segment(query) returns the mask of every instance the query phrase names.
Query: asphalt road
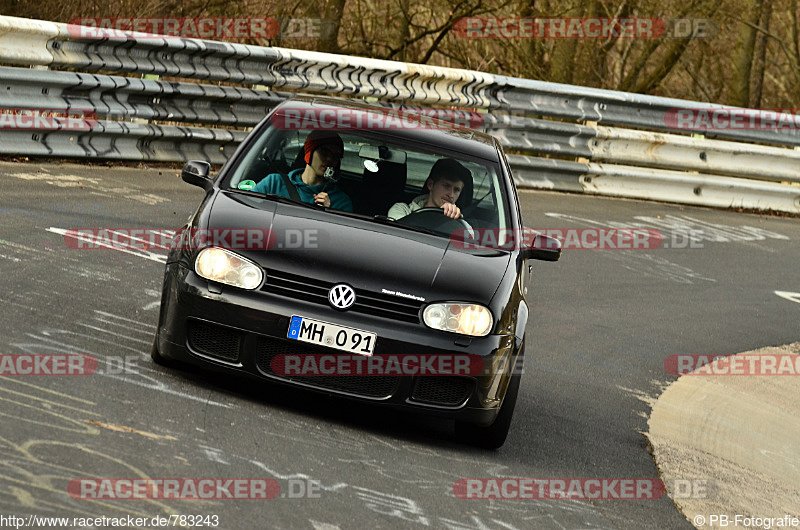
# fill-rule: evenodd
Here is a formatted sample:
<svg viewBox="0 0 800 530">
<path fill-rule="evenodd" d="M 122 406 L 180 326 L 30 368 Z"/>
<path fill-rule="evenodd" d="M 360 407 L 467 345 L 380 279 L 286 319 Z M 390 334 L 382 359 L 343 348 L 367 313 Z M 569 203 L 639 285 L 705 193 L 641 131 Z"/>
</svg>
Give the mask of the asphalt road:
<svg viewBox="0 0 800 530">
<path fill-rule="evenodd" d="M 534 228 L 565 229 L 610 226 L 614 223 L 661 229 L 668 247 L 651 250 L 565 250 L 559 263 L 536 263 L 536 284 L 531 300 L 526 369 L 509 439 L 501 451 L 487 452 L 459 444 L 449 424 L 414 416 L 380 413 L 369 407 L 201 372 L 164 369 L 149 362 L 164 264 L 154 253 L 69 249 L 61 233 L 68 228 L 178 228 L 195 208 L 203 191 L 180 181 L 175 170 L 147 170 L 2 163 L 0 206 L 0 354 L 84 353 L 98 359 L 99 372 L 89 376 L 0 376 L 0 516 L 98 517 L 191 515 L 218 516 L 219 528 L 282 528 L 326 530 L 357 528 L 436 528 L 453 529 L 692 528 L 666 496 L 656 500 L 460 500 L 453 495 L 453 483 L 462 478 L 515 477 L 556 478 L 658 478 L 645 436 L 650 404 L 674 377 L 664 371 L 664 360 L 672 354 L 727 354 L 799 340 L 800 306 L 774 291 L 799 292 L 800 221 L 663 204 L 536 192 L 523 192 L 525 224 Z M 281 486 L 281 495 L 272 500 L 89 500 L 70 497 L 66 487 L 75 478 L 272 478 Z M 705 232 L 692 247 L 676 224 Z"/>
</svg>

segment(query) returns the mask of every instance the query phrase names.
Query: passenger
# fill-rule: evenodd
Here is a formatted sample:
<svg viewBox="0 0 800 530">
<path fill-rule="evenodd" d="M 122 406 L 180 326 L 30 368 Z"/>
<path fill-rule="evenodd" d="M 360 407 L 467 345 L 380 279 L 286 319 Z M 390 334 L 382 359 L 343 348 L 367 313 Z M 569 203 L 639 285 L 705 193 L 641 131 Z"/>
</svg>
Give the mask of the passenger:
<svg viewBox="0 0 800 530">
<path fill-rule="evenodd" d="M 344 145 L 340 136 L 335 132 L 319 130 L 313 130 L 306 139 L 303 148 L 306 166 L 289 172 L 287 176 L 296 189 L 302 202 L 353 212 L 352 201 L 335 183 L 327 180 L 324 175 L 328 167 L 338 171 L 344 152 Z M 283 177 L 280 173 L 274 173 L 266 176 L 256 185 L 253 191 L 267 194 L 276 194 L 291 198 Z"/>
<path fill-rule="evenodd" d="M 455 160 L 448 158 L 437 160 L 433 166 L 426 181 L 425 186 L 429 192 L 415 198 L 408 204 L 400 202 L 393 205 L 388 212 L 388 217 L 395 220 L 406 216 L 422 208 L 429 207 L 443 208 L 443 214 L 453 219 L 458 219 L 462 217 L 461 211 L 455 203 L 464 189 L 466 182 L 471 181 L 471 174 L 468 169 Z"/>
</svg>

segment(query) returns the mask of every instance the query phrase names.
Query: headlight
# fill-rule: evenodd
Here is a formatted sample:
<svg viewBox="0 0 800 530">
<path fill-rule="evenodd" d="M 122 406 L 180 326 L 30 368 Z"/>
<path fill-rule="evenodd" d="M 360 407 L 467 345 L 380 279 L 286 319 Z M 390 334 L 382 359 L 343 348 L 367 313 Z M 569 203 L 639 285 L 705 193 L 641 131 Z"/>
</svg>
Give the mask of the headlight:
<svg viewBox="0 0 800 530">
<path fill-rule="evenodd" d="M 491 331 L 493 324 L 493 318 L 490 311 L 483 305 L 459 303 L 438 303 L 427 306 L 423 313 L 423 319 L 426 325 L 434 329 L 481 337 L 486 335 Z"/>
<path fill-rule="evenodd" d="M 210 247 L 202 250 L 198 255 L 195 262 L 195 270 L 198 275 L 206 279 L 246 289 L 255 289 L 260 285 L 263 279 L 263 272 L 261 268 L 247 259 L 240 257 L 234 253 L 218 247 Z"/>
</svg>

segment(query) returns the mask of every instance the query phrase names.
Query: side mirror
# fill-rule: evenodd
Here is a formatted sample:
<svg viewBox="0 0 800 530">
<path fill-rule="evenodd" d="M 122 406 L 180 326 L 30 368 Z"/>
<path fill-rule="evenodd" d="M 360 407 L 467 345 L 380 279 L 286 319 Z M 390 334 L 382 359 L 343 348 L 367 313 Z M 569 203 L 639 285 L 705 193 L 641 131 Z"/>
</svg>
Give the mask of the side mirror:
<svg viewBox="0 0 800 530">
<path fill-rule="evenodd" d="M 200 187 L 207 191 L 212 188 L 213 182 L 209 177 L 210 169 L 210 164 L 205 161 L 192 160 L 186 163 L 181 172 L 181 177 L 183 181 Z"/>
<path fill-rule="evenodd" d="M 562 245 L 558 239 L 531 231 L 530 235 L 536 235 L 531 238 L 525 237 L 526 241 L 532 240 L 531 244 L 522 249 L 522 254 L 525 259 L 531 259 L 547 261 L 558 261 L 561 255 Z"/>
</svg>

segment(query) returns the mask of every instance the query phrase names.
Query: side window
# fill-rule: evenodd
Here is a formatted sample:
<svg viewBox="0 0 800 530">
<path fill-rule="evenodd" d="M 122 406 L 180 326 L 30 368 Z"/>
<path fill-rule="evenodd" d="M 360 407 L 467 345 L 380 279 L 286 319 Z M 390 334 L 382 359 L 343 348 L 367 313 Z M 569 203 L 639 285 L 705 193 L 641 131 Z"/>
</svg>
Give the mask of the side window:
<svg viewBox="0 0 800 530">
<path fill-rule="evenodd" d="M 294 169 L 296 166 L 296 162 L 303 148 L 304 138 L 299 133 L 295 133 L 282 140 L 277 153 L 277 157 L 284 162 L 289 169 Z"/>
<path fill-rule="evenodd" d="M 356 144 L 354 145 L 348 138 L 344 138 L 344 155 L 341 162 L 340 170 L 356 174 L 361 174 L 363 171 L 362 161 L 358 155 L 360 145 Z"/>
<path fill-rule="evenodd" d="M 407 186 L 415 189 L 421 189 L 427 179 L 433 164 L 409 164 L 409 169 L 407 181 Z"/>
</svg>

